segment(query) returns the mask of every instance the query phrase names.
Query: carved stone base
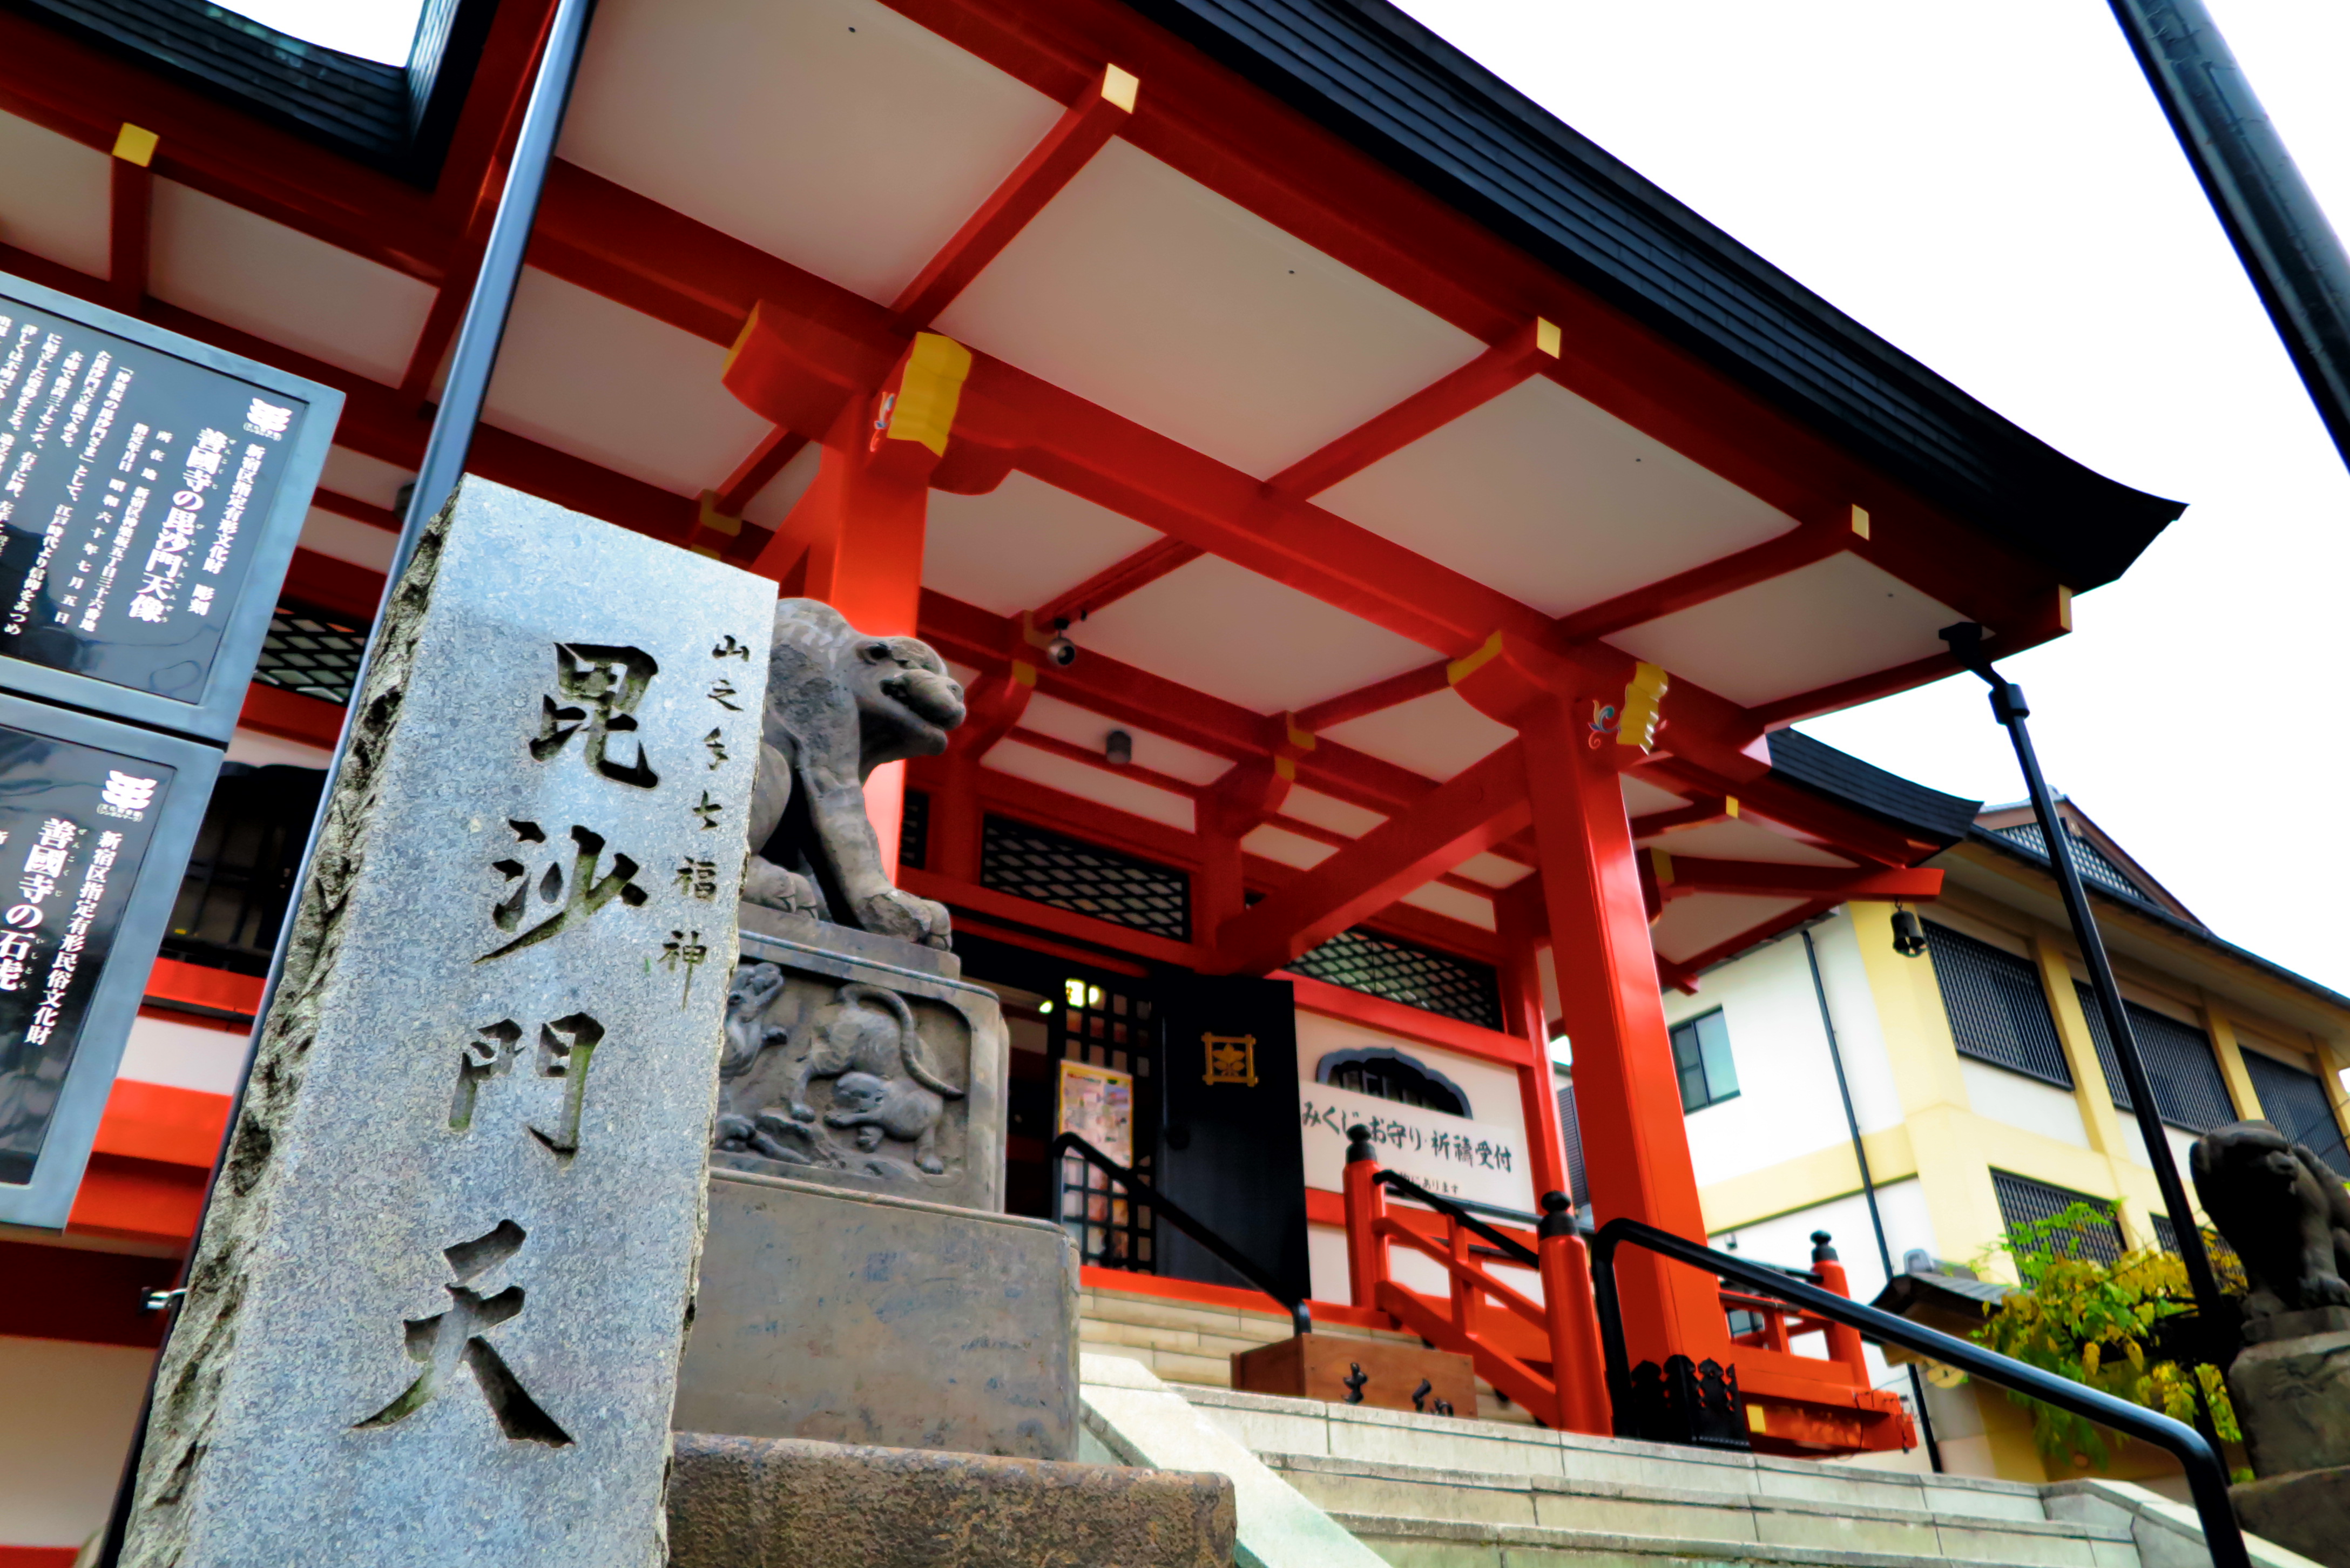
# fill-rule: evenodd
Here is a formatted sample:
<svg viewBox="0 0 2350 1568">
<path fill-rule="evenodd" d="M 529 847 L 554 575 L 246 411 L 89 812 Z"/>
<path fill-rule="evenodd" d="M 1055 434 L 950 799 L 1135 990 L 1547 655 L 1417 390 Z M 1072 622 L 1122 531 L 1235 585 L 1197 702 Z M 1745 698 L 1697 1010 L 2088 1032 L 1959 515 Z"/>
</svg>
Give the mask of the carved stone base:
<svg viewBox="0 0 2350 1568">
<path fill-rule="evenodd" d="M 744 905 L 740 959 L 730 994 L 713 1166 L 991 1211 L 1002 1209 L 1007 1036 L 994 993 L 963 981 L 952 954 Z"/>
<path fill-rule="evenodd" d="M 2350 1466 L 2274 1476 L 2231 1487 L 2230 1497 L 2241 1525 L 2247 1531 L 2332 1568 L 2350 1568 Z"/>
<path fill-rule="evenodd" d="M 2296 1472 L 2350 1467 L 2350 1332 L 2331 1332 L 2251 1345 L 2239 1355 L 2228 1375 L 2230 1392 L 2255 1473 L 2265 1479 Z"/>
<path fill-rule="evenodd" d="M 672 1424 L 677 1430 L 888 1445 L 1046 1459 L 1074 1459 L 1076 1448 L 1076 1291 L 1075 1249 L 1067 1236 L 1047 1221 L 972 1212 L 720 1170 L 710 1177 L 709 1225 Z"/>
</svg>

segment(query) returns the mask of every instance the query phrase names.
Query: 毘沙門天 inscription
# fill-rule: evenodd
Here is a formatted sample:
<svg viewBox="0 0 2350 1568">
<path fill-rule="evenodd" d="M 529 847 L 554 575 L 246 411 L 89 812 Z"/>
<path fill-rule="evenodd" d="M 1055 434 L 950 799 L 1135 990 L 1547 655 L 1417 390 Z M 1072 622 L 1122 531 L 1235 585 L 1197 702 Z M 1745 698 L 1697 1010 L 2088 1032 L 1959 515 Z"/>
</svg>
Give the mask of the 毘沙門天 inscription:
<svg viewBox="0 0 2350 1568">
<path fill-rule="evenodd" d="M 0 654 L 179 701 L 200 699 L 247 574 L 255 537 L 291 465 L 292 441 L 309 410 L 308 403 L 0 293 Z"/>
<path fill-rule="evenodd" d="M 27 1183 L 43 1147 L 88 1008 L 174 772 L 167 766 L 0 725 L 0 1184 Z"/>
<path fill-rule="evenodd" d="M 710 697 L 723 672 L 762 659 L 774 586 L 737 570 L 469 477 L 394 591 L 317 856 L 321 870 L 297 904 L 291 950 L 161 1377 L 199 1393 L 152 1416 L 125 1563 L 264 1564 L 323 1554 L 349 1568 L 407 1568 L 422 1539 L 442 1568 L 572 1568 L 580 1561 L 658 1568 L 667 1428 L 695 1255 L 759 729 Z"/>
</svg>

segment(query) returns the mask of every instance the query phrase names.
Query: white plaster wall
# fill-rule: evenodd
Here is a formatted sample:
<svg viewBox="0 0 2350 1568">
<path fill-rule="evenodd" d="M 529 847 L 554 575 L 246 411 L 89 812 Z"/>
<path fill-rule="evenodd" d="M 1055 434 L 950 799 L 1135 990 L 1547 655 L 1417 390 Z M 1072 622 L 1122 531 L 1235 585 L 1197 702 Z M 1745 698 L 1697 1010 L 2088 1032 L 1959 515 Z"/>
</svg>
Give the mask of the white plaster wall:
<svg viewBox="0 0 2350 1568">
<path fill-rule="evenodd" d="M 2152 1168 L 2144 1140 L 2134 1113 L 2122 1111 L 2116 1107 L 2116 1117 L 2120 1124 L 2124 1147 L 2126 1157 L 2144 1168 Z M 2177 1168 L 2182 1174 L 2189 1170 L 2191 1149 L 2197 1140 L 2194 1135 L 2167 1125 L 2164 1129 Z"/>
<path fill-rule="evenodd" d="M 153 1353 L 145 1349 L 0 1335 L 0 1546 L 77 1547 L 105 1522 L 141 1403 Z"/>
<path fill-rule="evenodd" d="M 1905 1114 L 1856 924 L 1846 906 L 1812 932 L 1856 1116 L 1865 1133 L 1903 1125 Z"/>
<path fill-rule="evenodd" d="M 1849 1144 L 1849 1131 L 1801 938 L 1791 934 L 1707 975 L 1700 996 L 1668 993 L 1664 1004 L 1669 1023 L 1678 1023 L 1720 1007 L 1724 1015 L 1740 1090 L 1738 1096 L 1699 1110 L 1686 1117 L 1691 1157 L 1700 1187 L 1731 1179 L 1823 1147 Z M 1875 1010 L 1849 1004 L 1838 1011 L 1839 1028 L 1846 1017 Z"/>
<path fill-rule="evenodd" d="M 244 1029 L 217 1029 L 194 1022 L 182 1022 L 143 1012 L 134 1020 L 117 1077 L 214 1094 L 234 1094 L 240 1075 L 249 1035 Z"/>
<path fill-rule="evenodd" d="M 1971 1109 L 1979 1116 L 2084 1148 L 2092 1147 L 2074 1092 L 1964 1056 L 1960 1063 Z"/>
</svg>

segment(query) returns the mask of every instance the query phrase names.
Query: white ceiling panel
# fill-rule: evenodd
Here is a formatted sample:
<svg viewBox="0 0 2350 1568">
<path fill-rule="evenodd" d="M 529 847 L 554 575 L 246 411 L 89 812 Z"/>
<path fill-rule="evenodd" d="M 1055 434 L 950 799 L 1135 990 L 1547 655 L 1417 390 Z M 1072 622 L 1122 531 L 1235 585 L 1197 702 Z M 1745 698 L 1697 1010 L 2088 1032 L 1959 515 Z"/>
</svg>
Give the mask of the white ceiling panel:
<svg viewBox="0 0 2350 1568">
<path fill-rule="evenodd" d="M 1678 899 L 1667 906 L 1661 918 L 1651 929 L 1653 947 L 1659 955 L 1683 961 L 1800 906 L 1802 900 L 1711 894 Z"/>
<path fill-rule="evenodd" d="M 1233 765 L 1224 759 L 1144 730 L 1140 730 L 1042 693 L 1032 693 L 1022 713 L 1018 727 L 1100 753 L 1111 730 L 1124 729 L 1132 740 L 1134 765 L 1202 785 L 1211 784 Z"/>
<path fill-rule="evenodd" d="M 1263 713 L 1294 709 L 1422 666 L 1429 652 L 1419 645 L 1220 557 L 1197 559 L 1104 609 L 1068 633 L 1081 650 L 1091 649 Z"/>
<path fill-rule="evenodd" d="M 1621 786 L 1628 817 L 1676 808 L 1689 803 L 1681 797 L 1647 781 L 1627 774 L 1622 777 Z"/>
<path fill-rule="evenodd" d="M 1188 798 L 1007 739 L 992 747 L 983 760 L 983 766 L 1190 833 L 1195 829 L 1192 802 Z"/>
<path fill-rule="evenodd" d="M 1544 377 L 1538 376 L 1323 493 L 1320 504 L 1379 534 L 1555 616 L 1583 607 L 1787 532 L 1797 521 Z"/>
<path fill-rule="evenodd" d="M 1514 738 L 1513 731 L 1483 714 L 1448 689 L 1333 727 L 1326 732 L 1334 740 L 1439 781 L 1449 779 Z"/>
<path fill-rule="evenodd" d="M 821 463 L 823 449 L 819 442 L 810 441 L 784 464 L 775 476 L 743 505 L 743 515 L 746 520 L 772 528 L 785 517 L 816 479 Z M 725 475 L 721 475 L 707 487 L 714 489 Z"/>
<path fill-rule="evenodd" d="M 1944 652 L 1938 630 L 1964 618 L 1960 613 L 1848 552 L 1616 635 L 1608 641 L 1738 703 L 1752 706 Z"/>
<path fill-rule="evenodd" d="M 378 381 L 396 384 L 402 375 L 436 294 L 430 285 L 172 182 L 157 179 L 153 189 L 150 292 L 157 298 Z"/>
<path fill-rule="evenodd" d="M 1122 140 L 1112 140 L 939 319 L 941 330 L 1263 479 L 1474 358 L 1483 344 Z"/>
<path fill-rule="evenodd" d="M 1454 868 L 1457 873 L 1471 879 L 1497 888 L 1510 886 L 1533 873 L 1533 867 L 1490 852 L 1480 852 Z"/>
<path fill-rule="evenodd" d="M 924 587 L 1006 617 L 1035 608 L 1162 537 L 1158 531 L 1016 471 L 993 491 L 978 496 L 931 491 L 929 501 L 922 576 Z"/>
<path fill-rule="evenodd" d="M 1491 899 L 1436 882 L 1430 882 L 1401 896 L 1399 902 L 1415 906 L 1491 931 L 1496 929 L 1496 919 Z"/>
<path fill-rule="evenodd" d="M 1063 107 L 875 0 L 607 0 L 598 8 L 559 146 L 562 157 L 695 219 L 885 304 L 910 281 L 1056 122 Z"/>
<path fill-rule="evenodd" d="M 1336 847 L 1273 826 L 1260 826 L 1243 837 L 1240 844 L 1244 851 L 1281 864 L 1303 869 L 1310 868 L 1337 852 Z"/>
<path fill-rule="evenodd" d="M 1672 831 L 1640 841 L 1664 848 L 1670 855 L 1783 865 L 1848 867 L 1854 863 L 1812 845 L 1802 843 L 1756 824 L 1741 821 L 1727 821 Z"/>
<path fill-rule="evenodd" d="M 524 269 L 486 406 L 489 422 L 680 494 L 692 496 L 721 483 L 772 427 L 728 393 L 720 380 L 725 349 L 534 268 Z"/>
<path fill-rule="evenodd" d="M 0 241 L 97 278 L 108 276 L 110 225 L 110 160 L 107 155 L 15 115 L 0 116 Z"/>
<path fill-rule="evenodd" d="M 1280 809 L 1284 814 L 1348 836 L 1358 836 L 1388 819 L 1379 814 L 1303 787 L 1294 786 L 1286 793 Z"/>
<path fill-rule="evenodd" d="M 301 547 L 380 573 L 388 572 L 396 542 L 394 534 L 315 506 L 307 511 L 298 541 Z"/>
<path fill-rule="evenodd" d="M 391 510 L 398 509 L 400 488 L 413 479 L 413 472 L 343 447 L 330 447 L 320 478 L 320 485 L 351 498 Z"/>
</svg>

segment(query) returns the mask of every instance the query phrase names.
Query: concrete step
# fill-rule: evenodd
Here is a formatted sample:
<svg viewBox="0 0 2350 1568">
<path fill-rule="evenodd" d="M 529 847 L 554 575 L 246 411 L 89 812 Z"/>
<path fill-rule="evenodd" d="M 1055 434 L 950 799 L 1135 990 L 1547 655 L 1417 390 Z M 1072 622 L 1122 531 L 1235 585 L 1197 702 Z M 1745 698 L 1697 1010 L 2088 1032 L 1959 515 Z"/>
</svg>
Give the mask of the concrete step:
<svg viewBox="0 0 2350 1568">
<path fill-rule="evenodd" d="M 1753 1499 L 1801 1501 L 1868 1513 L 1887 1511 L 1991 1522 L 2044 1522 L 2048 1516 L 2038 1487 L 2025 1483 L 1907 1472 L 1585 1436 L 1501 1423 L 1434 1417 L 1222 1390 L 1186 1388 L 1180 1391 L 1202 1417 L 1260 1456 L 1341 1460 L 1448 1471 L 1470 1478 L 1470 1484 L 1510 1485 L 1529 1478 L 1595 1487 L 1631 1488 L 1720 1499 L 1725 1506 Z"/>
<path fill-rule="evenodd" d="M 1952 1561 L 1982 1562 L 1936 1551 L 1910 1553 L 1750 1541 L 1713 1541 L 1519 1524 L 1406 1519 L 1388 1515 L 1336 1513 L 1332 1517 L 1371 1547 L 1393 1568 L 1675 1568 L 1676 1564 L 1718 1568 L 1746 1564 L 1767 1568 L 1944 1568 Z M 2111 1568 L 2137 1568 L 2140 1559 L 2127 1529 L 2104 1531 L 2079 1544 L 2087 1554 L 2065 1559 Z M 2032 1557 L 1997 1560 L 2019 1565 L 2054 1560 Z"/>
<path fill-rule="evenodd" d="M 1950 1513 L 1918 1508 L 1575 1479 L 1563 1476 L 1508 1475 L 1315 1456 L 1263 1455 L 1263 1460 L 1303 1495 L 1363 1534 L 1357 1521 L 1374 1521 L 1367 1542 L 1406 1522 L 1540 1529 L 1582 1535 L 1662 1540 L 1707 1556 L 1752 1548 L 2059 1568 L 2137 1568 L 2137 1557 L 2127 1525 Z"/>
<path fill-rule="evenodd" d="M 1236 1532 L 1232 1482 L 1222 1475 L 775 1438 L 731 1437 L 677 1432 L 669 1490 L 670 1568 L 1232 1568 Z"/>
</svg>

